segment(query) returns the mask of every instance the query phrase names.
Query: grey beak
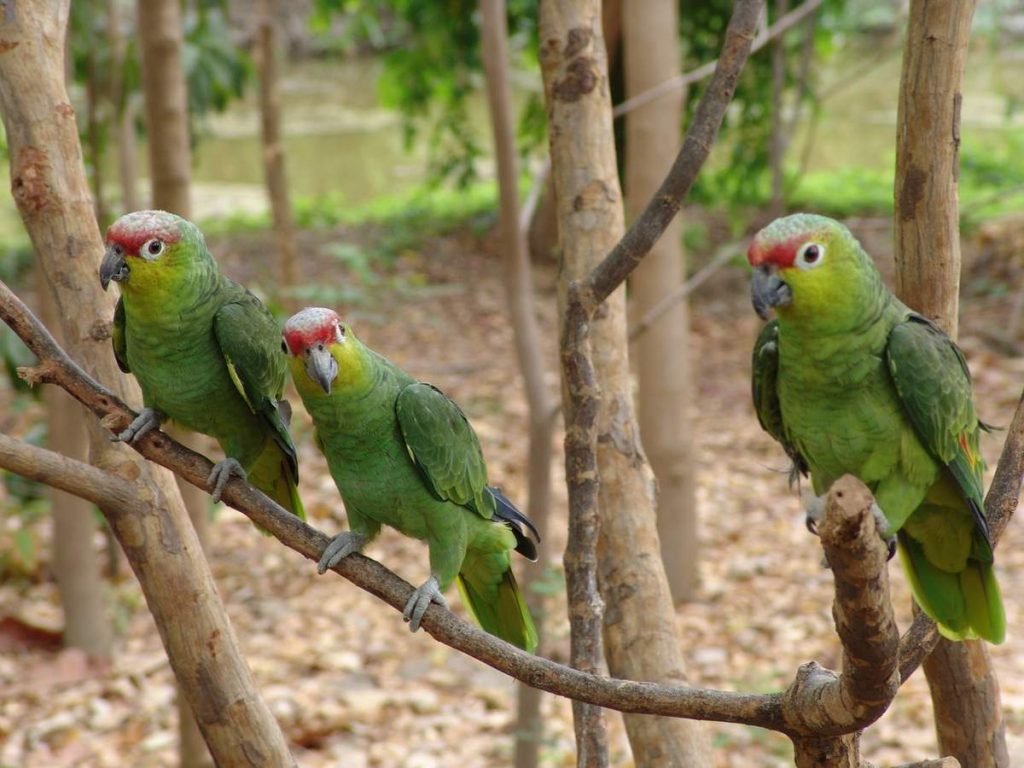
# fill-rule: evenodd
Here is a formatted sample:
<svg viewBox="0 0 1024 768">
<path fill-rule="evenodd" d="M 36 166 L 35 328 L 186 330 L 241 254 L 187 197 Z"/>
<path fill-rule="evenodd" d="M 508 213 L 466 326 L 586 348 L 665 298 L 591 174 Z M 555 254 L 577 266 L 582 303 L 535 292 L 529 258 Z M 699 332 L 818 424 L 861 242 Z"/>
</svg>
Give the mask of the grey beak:
<svg viewBox="0 0 1024 768">
<path fill-rule="evenodd" d="M 327 348 L 319 345 L 309 348 L 306 363 L 306 370 L 311 379 L 320 384 L 326 394 L 330 394 L 333 382 L 338 373 L 338 364 L 336 360 Z"/>
<path fill-rule="evenodd" d="M 763 320 L 767 320 L 771 309 L 777 307 L 789 305 L 792 300 L 792 292 L 790 287 L 781 279 L 773 268 L 766 266 L 762 266 L 754 269 L 752 276 L 751 286 L 752 304 L 759 317 Z"/>
<path fill-rule="evenodd" d="M 130 271 L 125 259 L 122 251 L 118 248 L 110 247 L 106 251 L 102 260 L 99 273 L 101 284 L 104 290 L 106 290 L 111 280 L 120 282 L 126 279 Z"/>
</svg>

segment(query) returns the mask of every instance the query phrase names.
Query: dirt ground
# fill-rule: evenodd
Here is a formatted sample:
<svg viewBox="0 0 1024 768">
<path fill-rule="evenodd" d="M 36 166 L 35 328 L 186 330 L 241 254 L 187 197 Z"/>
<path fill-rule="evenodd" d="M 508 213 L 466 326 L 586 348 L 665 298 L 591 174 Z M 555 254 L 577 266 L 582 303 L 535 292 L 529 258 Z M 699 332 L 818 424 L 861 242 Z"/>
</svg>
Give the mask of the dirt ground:
<svg viewBox="0 0 1024 768">
<path fill-rule="evenodd" d="M 396 612 L 333 574 L 317 577 L 313 564 L 256 531 L 240 513 L 218 508 L 209 556 L 224 602 L 261 690 L 291 742 L 299 766 L 322 767 L 495 768 L 511 764 L 515 688 L 506 677 L 419 634 L 411 635 Z M 694 398 L 689 411 L 697 444 L 702 583 L 697 600 L 676 610 L 681 640 L 694 684 L 736 691 L 779 691 L 790 682 L 799 664 L 812 659 L 836 669 L 840 654 L 831 619 L 832 583 L 817 542 L 804 529 L 802 506 L 785 482 L 785 455 L 758 427 L 749 397 L 749 352 L 760 323 L 749 306 L 745 269 L 730 265 L 716 274 L 692 299 Z M 329 299 L 322 286 L 350 289 L 339 308 L 366 342 L 417 376 L 437 384 L 463 406 L 481 437 L 492 480 L 524 505 L 527 411 L 518 376 L 493 238 L 462 234 L 434 239 L 417 250 L 402 251 L 380 279 L 368 279 L 330 256 L 330 245 L 377 236 L 341 231 L 301 235 L 304 279 L 322 288 L 313 298 Z M 176 765 L 176 721 L 173 680 L 138 587 L 128 573 L 109 584 L 118 637 L 112 667 L 99 669 L 74 651 L 42 647 L 0 631 L 0 766 L 156 767 Z M 1024 357 L 1008 356 L 1005 332 L 1020 285 L 1021 264 L 979 257 L 963 282 L 961 343 L 973 371 L 980 418 L 993 425 L 1008 425 L 1024 381 Z M 1011 754 L 1024 764 L 1024 633 L 1020 632 L 1024 589 L 1024 537 L 1019 519 L 1007 531 L 997 554 L 1010 634 L 1005 644 L 989 649 L 999 676 Z M 863 757 L 881 767 L 936 756 L 927 687 L 920 671 L 905 684 L 890 709 L 863 737 Z M 41 562 L 30 574 L 6 575 L 0 589 L 0 616 L 59 631 L 62 620 L 48 559 L 48 525 L 36 524 Z M 345 526 L 343 507 L 311 438 L 308 418 L 298 405 L 293 426 L 302 466 L 301 488 L 312 524 L 332 535 Z M 792 765 L 786 738 L 754 728 L 711 724 L 718 768 Z M 227 273 L 252 284 L 265 280 L 271 238 L 253 234 L 212 243 Z M 546 696 L 543 765 L 574 766 L 570 702 Z M 427 576 L 426 549 L 387 531 L 366 551 L 416 585 Z M 552 391 L 557 391 L 554 266 L 535 265 L 538 306 Z M 566 506 L 562 466 L 555 460 L 555 520 L 543 563 L 519 567 L 544 568 L 560 579 Z M 564 598 L 553 597 L 543 624 L 546 655 L 564 662 L 569 648 Z M 885 269 L 890 235 L 882 222 L 852 222 Z M 609 712 L 614 766 L 632 765 L 620 717 Z M 910 594 L 898 565 L 891 568 L 898 622 L 908 626 Z M 1004 438 L 997 432 L 982 440 L 991 471 Z M 15 435 L 39 414 L 32 407 L 6 423 Z"/>
</svg>

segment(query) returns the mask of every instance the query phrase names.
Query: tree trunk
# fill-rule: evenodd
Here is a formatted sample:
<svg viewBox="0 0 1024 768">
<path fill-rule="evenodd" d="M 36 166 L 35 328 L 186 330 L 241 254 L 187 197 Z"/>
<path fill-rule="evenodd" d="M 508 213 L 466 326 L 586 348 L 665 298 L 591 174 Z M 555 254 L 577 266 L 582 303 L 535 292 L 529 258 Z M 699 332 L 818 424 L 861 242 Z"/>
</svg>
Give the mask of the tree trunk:
<svg viewBox="0 0 1024 768">
<path fill-rule="evenodd" d="M 684 300 L 676 303 L 635 345 L 638 379 L 637 403 L 641 442 L 658 482 L 658 533 L 664 565 L 674 601 L 691 600 L 699 580 L 696 502 L 693 447 L 687 411 L 692 395 L 689 355 L 689 304 Z M 626 118 L 626 167 L 625 186 L 627 217 L 633 219 L 641 212 L 660 185 L 681 144 L 680 123 L 685 91 L 676 90 L 631 112 Z M 626 97 L 632 97 L 680 74 L 678 47 L 678 3 L 673 0 L 623 0 L 623 32 Z M 684 281 L 685 271 L 680 217 L 676 217 L 630 278 L 633 317 L 639 319 Z"/>
<path fill-rule="evenodd" d="M 188 218 L 190 214 L 190 185 L 191 155 L 188 130 L 188 107 L 183 58 L 183 34 L 180 2 L 176 0 L 137 0 L 137 25 L 148 145 L 153 206 Z"/>
<path fill-rule="evenodd" d="M 542 539 L 546 538 L 550 514 L 552 415 L 554 404 L 546 386 L 538 325 L 535 317 L 531 268 L 525 234 L 519 222 L 517 149 L 512 114 L 512 100 L 508 81 L 506 12 L 504 0 L 479 0 L 482 23 L 482 47 L 500 194 L 500 227 L 505 289 L 514 332 L 517 358 L 529 406 L 529 484 L 528 513 Z M 542 697 L 540 691 L 520 683 L 517 687 L 518 698 L 515 758 L 515 768 L 532 768 L 539 763 L 539 748 L 543 734 L 540 710 Z M 541 600 L 529 588 L 542 569 L 532 568 L 525 571 L 520 583 L 540 631 L 543 625 Z M 538 559 L 543 564 L 545 552 L 541 548 Z"/>
<path fill-rule="evenodd" d="M 605 651 L 611 673 L 621 678 L 686 684 L 686 673 L 675 628 L 673 603 L 661 559 L 656 525 L 654 478 L 638 446 L 630 385 L 623 290 L 618 290 L 597 315 L 591 331 L 594 364 L 602 398 L 598 446 L 600 537 L 598 556 L 599 581 L 606 606 L 604 621 Z M 541 60 L 548 111 L 550 139 L 562 255 L 560 299 L 564 308 L 567 283 L 586 274 L 619 240 L 624 231 L 622 203 L 615 162 L 610 103 L 599 4 L 595 1 L 543 0 L 540 18 Z M 625 721 L 637 766 L 700 766 L 710 764 L 710 745 L 700 724 L 679 719 L 625 715 Z"/>
<path fill-rule="evenodd" d="M 117 370 L 110 348 L 109 331 L 113 308 L 112 297 L 102 292 L 95 272 L 103 250 L 84 171 L 75 118 L 63 80 L 63 49 L 68 13 L 68 1 L 41 4 L 23 3 L 8 5 L 0 34 L 0 108 L 9 144 L 12 192 L 34 248 L 54 290 L 60 322 L 71 354 L 89 373 L 112 388 L 114 395 L 132 403 L 139 400 L 137 387 Z M 204 736 L 219 765 L 237 766 L 244 757 L 250 765 L 295 765 L 281 731 L 257 691 L 222 607 L 211 575 L 170 474 L 150 467 L 136 452 L 111 442 L 109 433 L 94 420 L 88 420 L 92 462 L 135 482 L 140 490 L 136 504 L 117 511 L 103 509 L 136 574 L 177 677 L 198 713 Z"/>
<path fill-rule="evenodd" d="M 785 130 L 784 113 L 786 64 L 785 41 L 784 35 L 779 35 L 772 43 L 771 50 L 772 72 L 772 103 L 770 161 L 771 181 L 771 197 L 770 206 L 772 217 L 782 216 L 785 210 L 784 191 L 784 158 L 787 141 Z M 775 20 L 781 19 L 788 12 L 789 0 L 775 0 Z"/>
<path fill-rule="evenodd" d="M 101 576 L 100 558 L 93 544 L 93 538 L 97 528 L 91 504 L 76 496 L 50 488 L 53 528 L 52 568 L 56 579 L 64 615 L 64 645 L 79 648 L 95 658 L 110 659 L 114 638 L 111 618 L 107 606 L 105 585 Z M 47 414 L 47 442 L 50 449 L 69 457 L 85 461 L 87 454 L 87 438 L 83 423 L 88 414 L 68 395 L 57 387 L 46 387 L 43 393 Z M 37 290 L 41 308 L 40 319 L 51 328 L 58 328 L 54 299 L 41 267 L 37 264 Z"/>
<path fill-rule="evenodd" d="M 111 106 L 117 156 L 118 173 L 121 191 L 121 208 L 123 212 L 133 211 L 139 208 L 137 188 L 135 120 L 135 105 L 126 90 L 124 79 L 125 53 L 125 42 L 121 32 L 122 10 L 119 0 L 106 0 L 107 45 L 109 51 L 110 65 L 108 99 Z"/>
<path fill-rule="evenodd" d="M 184 41 L 180 5 L 176 0 L 138 0 L 138 22 L 143 91 L 149 154 L 152 207 L 171 212 L 186 218 L 190 218 L 191 152 L 189 137 L 187 89 L 183 64 Z M 188 706 L 180 702 L 182 692 L 179 687 L 179 756 L 181 768 L 203 768 L 210 764 L 210 758 L 199 736 L 199 726 L 190 715 Z M 208 535 L 208 494 L 178 477 L 177 484 L 201 546 L 206 549 Z M 198 437 L 173 429 L 172 435 L 189 447 L 199 451 Z"/>
<path fill-rule="evenodd" d="M 281 131 L 281 107 L 278 89 L 277 58 L 277 27 L 274 14 L 275 4 L 273 0 L 261 0 L 259 4 L 260 17 L 257 56 L 260 75 L 260 109 L 265 177 L 279 253 L 279 294 L 289 308 L 296 309 L 291 292 L 298 283 L 298 259 L 286 168 L 286 159 Z"/>
<path fill-rule="evenodd" d="M 895 187 L 897 294 L 911 307 L 938 323 L 955 339 L 957 335 L 960 265 L 958 190 L 961 90 L 975 2 L 911 0 L 909 24 L 903 63 L 898 113 L 897 166 Z M 923 665 L 932 695 L 940 753 L 955 756 L 961 764 L 972 768 L 1009 767 L 998 685 L 987 651 L 979 640 L 953 643 L 943 638 Z"/>
</svg>

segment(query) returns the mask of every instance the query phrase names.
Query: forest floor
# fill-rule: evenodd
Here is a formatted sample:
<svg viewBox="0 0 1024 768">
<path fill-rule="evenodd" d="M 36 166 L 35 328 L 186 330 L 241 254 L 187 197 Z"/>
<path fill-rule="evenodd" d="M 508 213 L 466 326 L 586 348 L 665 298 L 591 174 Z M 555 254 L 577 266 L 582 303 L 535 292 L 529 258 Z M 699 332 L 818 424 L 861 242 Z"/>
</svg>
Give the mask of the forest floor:
<svg viewBox="0 0 1024 768">
<path fill-rule="evenodd" d="M 418 633 L 412 636 L 395 611 L 333 574 L 317 577 L 313 563 L 259 533 L 234 509 L 217 508 L 209 557 L 220 592 L 256 679 L 303 767 L 495 768 L 511 765 L 516 688 L 508 678 Z M 800 664 L 813 659 L 836 669 L 840 651 L 831 620 L 832 580 L 817 542 L 804 528 L 802 505 L 786 484 L 784 453 L 760 430 L 749 400 L 749 354 L 760 323 L 749 306 L 746 269 L 731 265 L 718 272 L 692 299 L 694 394 L 689 413 L 697 448 L 702 582 L 696 600 L 677 608 L 677 625 L 694 685 L 758 693 L 784 689 Z M 301 250 L 310 303 L 334 304 L 366 342 L 412 373 L 441 387 L 465 408 L 481 439 L 492 479 L 525 507 L 527 408 L 519 381 L 493 235 L 451 234 L 403 251 L 381 272 L 371 272 L 337 243 L 364 243 L 382 235 L 371 230 L 301 233 Z M 176 716 L 173 679 L 137 584 L 127 571 L 109 585 L 118 636 L 113 664 L 101 669 L 73 651 L 26 639 L 19 622 L 59 632 L 62 618 L 48 559 L 49 525 L 36 523 L 38 564 L 22 574 L 5 573 L 0 589 L 0 767 L 176 766 Z M 1024 382 L 1024 357 L 1008 356 L 993 334 L 1006 327 L 1024 265 L 978 260 L 965 278 L 960 338 L 974 377 L 979 416 L 990 424 L 1008 426 Z M 1024 762 L 1024 534 L 1019 518 L 1007 531 L 997 555 L 1009 629 L 1007 642 L 989 649 L 999 677 L 1011 755 Z M 919 671 L 902 688 L 889 711 L 863 735 L 863 758 L 881 766 L 936 756 L 927 685 Z M 311 524 L 332 535 L 345 527 L 344 511 L 321 457 L 312 444 L 308 416 L 297 406 L 293 425 L 302 468 L 301 487 Z M 755 728 L 710 724 L 716 763 L 720 768 L 793 765 L 786 738 Z M 246 283 L 266 282 L 273 238 L 267 234 L 224 237 L 211 244 L 225 271 Z M 575 765 L 570 703 L 550 696 L 544 699 L 543 766 Z M 427 576 L 425 547 L 388 530 L 366 552 L 417 585 Z M 535 264 L 537 300 L 552 393 L 557 391 L 554 265 Z M 556 458 L 554 520 L 542 563 L 517 568 L 547 568 L 550 584 L 560 579 L 565 526 L 564 473 Z M 544 655 L 565 662 L 569 643 L 563 596 L 547 597 Z M 20 436 L 41 416 L 38 405 L 9 409 L 12 394 L 0 392 L 5 431 Z M 887 254 L 891 238 L 883 222 L 852 223 L 874 254 Z M 632 765 L 621 717 L 609 712 L 614 767 Z M 890 570 L 898 621 L 905 629 L 910 619 L 909 593 L 899 566 Z M 997 431 L 981 443 L 991 471 L 1004 438 Z M 4 542 L 19 523 L 10 517 L 4 525 Z"/>
</svg>

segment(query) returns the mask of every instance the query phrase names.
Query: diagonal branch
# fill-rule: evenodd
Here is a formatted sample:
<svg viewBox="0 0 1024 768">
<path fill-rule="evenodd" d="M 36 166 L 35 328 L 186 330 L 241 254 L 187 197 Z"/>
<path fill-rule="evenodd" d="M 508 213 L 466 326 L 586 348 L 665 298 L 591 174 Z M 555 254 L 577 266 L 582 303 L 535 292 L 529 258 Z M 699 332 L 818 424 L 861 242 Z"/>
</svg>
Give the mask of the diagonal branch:
<svg viewBox="0 0 1024 768">
<path fill-rule="evenodd" d="M 433 605 L 422 624 L 434 638 L 525 683 L 552 693 L 618 711 L 757 725 L 790 735 L 799 749 L 822 750 L 826 746 L 850 742 L 837 736 L 864 728 L 884 711 L 900 679 L 895 672 L 895 633 L 887 592 L 885 555 L 870 512 L 871 496 L 859 483 L 848 478 L 837 483 L 830 494 L 821 535 L 836 581 L 835 618 L 844 649 L 844 674 L 836 675 L 815 664 L 805 665 L 785 693 L 747 694 L 614 679 L 574 669 L 525 653 Z M 0 281 L 0 316 L 41 360 L 38 366 L 21 370 L 31 381 L 55 383 L 71 393 L 114 431 L 129 423 L 133 415 L 124 403 L 89 377 L 66 353 L 10 289 Z M 128 509 L 138 504 L 139 487 L 131 481 L 0 435 L 0 465 L 117 509 Z M 225 489 L 224 500 L 296 552 L 316 562 L 330 540 L 245 483 L 234 478 Z M 1016 501 L 1024 458 L 1024 399 L 1015 416 L 987 501 L 993 515 L 995 537 L 1003 530 Z M 380 564 L 358 554 L 343 560 L 335 571 L 401 612 L 413 587 Z M 170 469 L 194 485 L 205 488 L 212 462 L 157 431 L 141 439 L 136 449 L 147 458 Z M 906 650 L 918 626 L 917 621 L 900 646 Z"/>
</svg>

